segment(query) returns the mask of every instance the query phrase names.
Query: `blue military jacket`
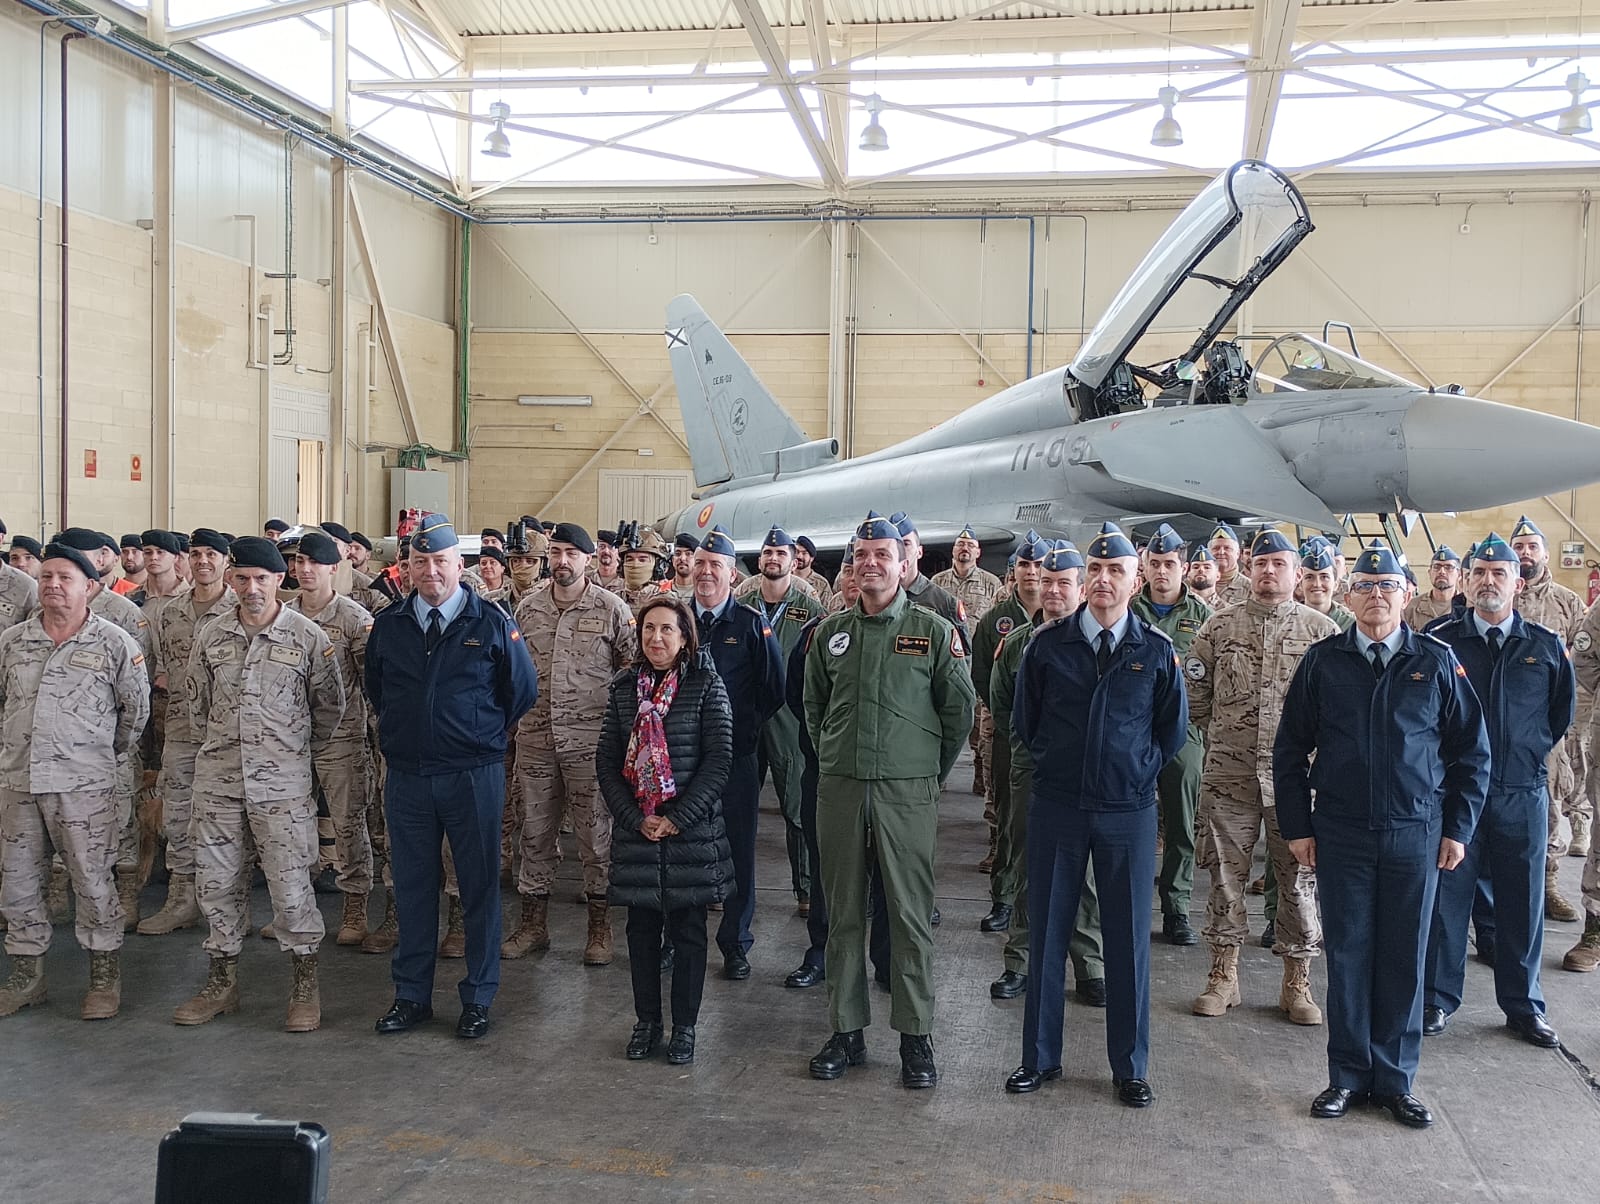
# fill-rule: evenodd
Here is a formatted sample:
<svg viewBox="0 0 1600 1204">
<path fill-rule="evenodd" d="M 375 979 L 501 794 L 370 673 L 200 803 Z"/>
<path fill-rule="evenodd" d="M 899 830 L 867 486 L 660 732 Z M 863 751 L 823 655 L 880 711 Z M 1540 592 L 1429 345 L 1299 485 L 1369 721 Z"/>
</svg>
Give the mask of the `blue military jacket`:
<svg viewBox="0 0 1600 1204">
<path fill-rule="evenodd" d="M 1034 764 L 1033 800 L 1037 803 L 1063 804 L 1093 811 L 1131 811 L 1154 805 L 1159 771 L 1185 744 L 1188 723 L 1187 702 L 1176 653 L 1170 640 L 1130 611 L 1127 628 L 1102 676 L 1097 671 L 1095 649 L 1084 637 L 1078 613 L 1037 628 L 1023 655 L 1016 681 L 1011 729 L 1030 751 Z"/>
<path fill-rule="evenodd" d="M 1439 618 L 1426 632 L 1452 647 L 1484 709 L 1491 750 L 1491 792 L 1530 791 L 1545 785 L 1549 753 L 1564 735 L 1576 715 L 1576 679 L 1570 656 L 1557 633 L 1515 614 L 1498 659 L 1492 658 L 1487 639 L 1481 634 L 1471 611 Z"/>
<path fill-rule="evenodd" d="M 378 717 L 380 747 L 387 764 L 409 774 L 430 775 L 457 772 L 503 761 L 509 731 L 537 700 L 537 671 L 515 623 L 502 611 L 470 590 L 461 611 L 449 624 L 431 655 L 426 649 L 425 633 L 414 612 L 413 595 L 377 615 L 366 647 L 365 678 L 368 697 Z"/>
<path fill-rule="evenodd" d="M 750 755 L 756 751 L 762 725 L 785 703 L 785 668 L 781 645 L 757 609 L 736 601 L 713 619 L 704 647 L 709 651 L 726 689 L 733 714 L 734 755 Z"/>
<path fill-rule="evenodd" d="M 1312 838 L 1313 793 L 1316 813 L 1355 828 L 1382 830 L 1430 822 L 1443 812 L 1443 836 L 1468 844 L 1484 804 L 1489 777 L 1489 747 L 1482 708 L 1463 667 L 1445 644 L 1402 625 L 1402 643 L 1379 679 L 1356 642 L 1356 627 L 1315 643 L 1306 652 L 1289 686 L 1274 744 L 1273 765 L 1278 824 L 1284 840 Z"/>
</svg>

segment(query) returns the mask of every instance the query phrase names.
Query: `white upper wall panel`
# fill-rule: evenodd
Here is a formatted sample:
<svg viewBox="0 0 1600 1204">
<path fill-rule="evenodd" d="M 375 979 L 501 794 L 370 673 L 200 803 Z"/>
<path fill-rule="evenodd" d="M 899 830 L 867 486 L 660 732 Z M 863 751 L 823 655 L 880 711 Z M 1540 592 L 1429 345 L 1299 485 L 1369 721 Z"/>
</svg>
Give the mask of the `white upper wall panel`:
<svg viewBox="0 0 1600 1204">
<path fill-rule="evenodd" d="M 455 246 L 460 222 L 437 208 L 370 179 L 358 179 L 356 184 L 368 225 L 368 232 L 387 302 L 396 309 L 441 323 L 453 324 Z M 351 291 L 371 298 L 365 275 L 358 270 L 351 273 Z M 356 254 L 355 240 L 351 239 L 352 257 Z"/>
</svg>

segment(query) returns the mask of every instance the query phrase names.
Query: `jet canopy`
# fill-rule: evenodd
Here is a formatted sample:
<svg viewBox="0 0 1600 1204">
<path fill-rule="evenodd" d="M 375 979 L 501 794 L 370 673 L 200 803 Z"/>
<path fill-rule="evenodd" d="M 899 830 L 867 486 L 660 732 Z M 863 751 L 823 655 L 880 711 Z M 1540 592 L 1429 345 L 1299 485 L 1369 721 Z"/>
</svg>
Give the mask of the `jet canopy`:
<svg viewBox="0 0 1600 1204">
<path fill-rule="evenodd" d="M 1274 340 L 1258 358 L 1252 381 L 1252 392 L 1258 394 L 1290 394 L 1309 390 L 1326 391 L 1399 387 L 1420 390 L 1421 386 L 1304 334 L 1292 333 Z"/>
<path fill-rule="evenodd" d="M 1097 410 L 1117 407 L 1142 395 L 1129 371 L 1159 385 L 1171 383 L 1163 376 L 1126 364 L 1130 352 L 1182 289 L 1185 295 L 1169 322 L 1181 326 L 1191 314 L 1197 321 L 1200 335 L 1173 364 L 1195 364 L 1259 285 L 1313 229 L 1304 200 L 1291 180 L 1264 162 L 1245 159 L 1214 179 L 1179 215 L 1120 290 L 1069 366 L 1071 377 L 1103 399 Z"/>
</svg>

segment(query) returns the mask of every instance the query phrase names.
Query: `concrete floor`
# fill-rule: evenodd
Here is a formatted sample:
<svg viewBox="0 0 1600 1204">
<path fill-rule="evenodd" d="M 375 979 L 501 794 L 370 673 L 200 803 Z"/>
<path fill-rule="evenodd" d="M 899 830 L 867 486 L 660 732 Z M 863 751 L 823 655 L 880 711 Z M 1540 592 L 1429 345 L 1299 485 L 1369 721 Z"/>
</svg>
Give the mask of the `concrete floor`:
<svg viewBox="0 0 1600 1204">
<path fill-rule="evenodd" d="M 328 945 L 323 962 L 324 1029 L 303 1037 L 280 1033 L 289 961 L 267 942 L 251 942 L 241 964 L 244 1010 L 195 1030 L 173 1027 L 169 1013 L 199 985 L 206 964 L 197 933 L 129 939 L 122 1016 L 93 1026 L 75 1019 L 87 960 L 66 931 L 48 959 L 52 1001 L 0 1024 L 0 1200 L 73 1202 L 151 1199 L 158 1139 L 191 1110 L 254 1111 L 321 1122 L 333 1133 L 333 1201 L 640 1200 L 1195 1201 L 1494 1200 L 1571 1201 L 1595 1198 L 1594 1157 L 1600 1146 L 1600 1047 L 1599 979 L 1558 968 L 1578 925 L 1548 927 L 1544 985 L 1565 1049 L 1537 1051 L 1504 1033 L 1486 967 L 1468 966 L 1468 1001 L 1443 1038 L 1428 1039 L 1417 1090 L 1438 1120 L 1421 1134 L 1365 1108 L 1336 1123 L 1310 1120 L 1306 1106 L 1325 1083 L 1325 1030 L 1293 1028 L 1276 1009 L 1277 963 L 1265 949 L 1246 950 L 1245 1005 L 1216 1021 L 1188 1014 L 1207 967 L 1204 950 L 1153 946 L 1152 1109 L 1135 1113 L 1115 1103 L 1104 1058 L 1103 1012 L 1069 1004 L 1064 1080 L 1031 1097 L 1006 1097 L 1000 1084 L 1017 1061 L 1022 1002 L 993 1003 L 986 986 L 1000 970 L 1000 937 L 978 933 L 987 880 L 973 870 L 984 840 L 979 799 L 948 792 L 940 841 L 937 1048 L 943 1081 L 937 1090 L 912 1093 L 899 1088 L 897 1047 L 881 992 L 866 1065 L 830 1085 L 809 1080 L 805 1062 L 829 1033 L 823 988 L 795 992 L 780 985 L 806 944 L 787 889 L 780 820 L 764 811 L 754 976 L 744 984 L 708 977 L 696 1065 L 680 1069 L 621 1057 L 632 1019 L 625 952 L 607 969 L 580 966 L 583 920 L 571 858 L 552 915 L 554 950 L 507 967 L 490 1037 L 474 1045 L 454 1039 L 456 963 L 442 963 L 434 1026 L 381 1040 L 370 1029 L 391 999 L 386 959 Z M 1567 859 L 1561 880 L 1575 898 L 1580 861 Z M 330 927 L 337 923 L 337 897 L 322 899 Z M 257 890 L 258 920 L 270 909 Z"/>
</svg>

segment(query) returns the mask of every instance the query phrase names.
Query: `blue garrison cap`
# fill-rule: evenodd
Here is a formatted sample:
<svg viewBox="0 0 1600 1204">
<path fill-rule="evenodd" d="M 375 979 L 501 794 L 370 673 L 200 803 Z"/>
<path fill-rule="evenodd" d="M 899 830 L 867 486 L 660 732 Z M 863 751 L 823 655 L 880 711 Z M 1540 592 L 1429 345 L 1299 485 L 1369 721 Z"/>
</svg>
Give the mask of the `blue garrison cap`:
<svg viewBox="0 0 1600 1204">
<path fill-rule="evenodd" d="M 1524 514 L 1518 520 L 1512 532 L 1511 539 L 1528 536 L 1536 536 L 1544 540 L 1544 532 Z"/>
<path fill-rule="evenodd" d="M 1328 571 L 1333 569 L 1335 564 L 1334 556 L 1331 546 L 1324 540 L 1317 538 L 1308 541 L 1301 551 L 1301 567 L 1310 571 Z"/>
<path fill-rule="evenodd" d="M 708 532 L 700 544 L 700 550 L 735 558 L 737 554 L 736 546 L 728 533 L 721 525 L 716 525 Z"/>
<path fill-rule="evenodd" d="M 1491 532 L 1477 545 L 1474 559 L 1487 562 L 1499 562 L 1518 564 L 1519 559 L 1504 539 L 1497 534 Z"/>
<path fill-rule="evenodd" d="M 1103 522 L 1099 532 L 1100 535 L 1107 535 L 1122 534 L 1120 528 L 1113 522 L 1107 520 Z"/>
<path fill-rule="evenodd" d="M 762 546 L 779 548 L 784 547 L 792 548 L 796 546 L 796 541 L 778 525 L 774 525 L 763 541 Z"/>
<path fill-rule="evenodd" d="M 842 566 L 853 566 L 853 541 L 846 543 L 841 562 Z"/>
<path fill-rule="evenodd" d="M 429 513 L 422 516 L 417 527 L 411 534 L 411 551 L 424 554 L 438 553 L 460 545 L 457 533 L 450 519 L 442 513 Z"/>
<path fill-rule="evenodd" d="M 1043 567 L 1045 571 L 1058 572 L 1085 567 L 1085 562 L 1081 553 L 1074 544 L 1066 540 L 1057 540 L 1044 560 Z"/>
<path fill-rule="evenodd" d="M 1227 522 L 1219 522 L 1208 539 L 1207 543 L 1220 537 L 1230 540 L 1236 544 L 1240 542 L 1237 533 Z"/>
<path fill-rule="evenodd" d="M 1314 533 L 1304 538 L 1298 550 L 1303 556 L 1319 547 L 1332 547 L 1329 542 L 1322 534 Z"/>
<path fill-rule="evenodd" d="M 884 518 L 876 512 L 871 510 L 855 532 L 855 538 L 867 540 L 896 539 L 901 538 L 901 534 L 894 522 Z"/>
<path fill-rule="evenodd" d="M 1009 555 L 1007 562 L 1007 570 L 1014 569 L 1018 559 L 1016 551 Z"/>
<path fill-rule="evenodd" d="M 915 534 L 918 530 L 909 515 L 904 511 L 898 511 L 891 515 L 888 521 L 896 527 L 900 537 Z"/>
<path fill-rule="evenodd" d="M 1281 552 L 1296 553 L 1297 549 L 1283 533 L 1275 528 L 1267 528 L 1257 533 L 1251 545 L 1251 556 L 1268 555 Z"/>
<path fill-rule="evenodd" d="M 1459 564 L 1461 559 L 1459 555 L 1447 545 L 1441 543 L 1435 551 L 1432 558 L 1432 563 L 1441 563 L 1446 562 Z"/>
<path fill-rule="evenodd" d="M 1191 550 L 1189 556 L 1189 563 L 1214 563 L 1214 557 L 1205 543 L 1197 543 Z"/>
<path fill-rule="evenodd" d="M 1044 561 L 1052 549 L 1052 543 L 1041 538 L 1036 531 L 1030 528 L 1015 553 L 1017 561 L 1035 563 Z"/>
<path fill-rule="evenodd" d="M 959 539 L 967 539 L 976 542 L 980 542 L 972 526 L 967 523 L 960 531 L 955 538 Z"/>
<path fill-rule="evenodd" d="M 1375 541 L 1373 545 L 1360 553 L 1351 569 L 1352 574 L 1404 576 L 1405 572 L 1394 552 L 1385 544 Z"/>
<path fill-rule="evenodd" d="M 1186 547 L 1186 543 L 1173 529 L 1169 524 L 1163 523 L 1157 529 L 1152 536 L 1148 545 L 1148 551 L 1152 554 L 1162 555 L 1180 551 Z"/>
<path fill-rule="evenodd" d="M 1105 559 L 1135 557 L 1136 552 L 1131 542 L 1124 533 L 1113 524 L 1108 522 L 1102 526 L 1102 532 L 1091 541 L 1087 553 L 1088 558 Z"/>
</svg>

